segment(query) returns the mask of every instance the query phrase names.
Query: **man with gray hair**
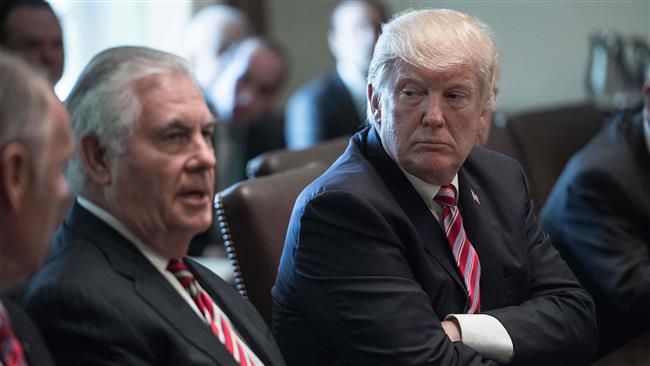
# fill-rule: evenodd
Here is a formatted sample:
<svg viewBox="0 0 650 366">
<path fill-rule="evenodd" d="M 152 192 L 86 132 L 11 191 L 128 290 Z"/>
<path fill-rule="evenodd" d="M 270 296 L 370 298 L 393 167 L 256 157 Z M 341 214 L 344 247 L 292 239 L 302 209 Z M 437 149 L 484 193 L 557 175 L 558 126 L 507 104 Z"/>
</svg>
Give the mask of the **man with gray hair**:
<svg viewBox="0 0 650 366">
<path fill-rule="evenodd" d="M 526 179 L 518 163 L 505 156 L 475 145 L 478 132 L 490 113 L 493 97 L 491 81 L 498 55 L 488 28 L 472 17 L 456 11 L 439 9 L 406 12 L 385 25 L 377 44 L 369 70 L 367 115 L 371 126 L 353 136 L 346 151 L 328 171 L 303 191 L 295 204 L 273 293 L 275 317 L 274 330 L 289 365 L 347 364 L 360 365 L 583 365 L 589 361 L 598 342 L 592 299 L 579 284 L 537 224 Z"/>
<path fill-rule="evenodd" d="M 26 277 L 31 275 L 41 266 L 53 231 L 59 221 L 57 216 L 59 208 L 68 193 L 67 186 L 60 173 L 73 149 L 72 138 L 67 111 L 53 93 L 47 81 L 18 58 L 0 49 L 0 296 L 0 365 L 51 365 L 52 361 L 36 328 L 22 308 L 5 296 L 8 292 L 18 289 Z"/>
<path fill-rule="evenodd" d="M 26 294 L 27 307 L 42 331 L 58 363 L 65 365 L 274 365 L 284 363 L 270 332 L 253 306 L 216 275 L 185 256 L 191 238 L 211 224 L 215 158 L 212 144 L 214 121 L 198 85 L 191 76 L 184 61 L 175 55 L 140 47 L 119 47 L 104 51 L 93 58 L 83 72 L 67 101 L 78 146 L 67 172 L 71 190 L 78 198 L 62 227 L 57 231 L 47 265 L 30 281 Z"/>
</svg>

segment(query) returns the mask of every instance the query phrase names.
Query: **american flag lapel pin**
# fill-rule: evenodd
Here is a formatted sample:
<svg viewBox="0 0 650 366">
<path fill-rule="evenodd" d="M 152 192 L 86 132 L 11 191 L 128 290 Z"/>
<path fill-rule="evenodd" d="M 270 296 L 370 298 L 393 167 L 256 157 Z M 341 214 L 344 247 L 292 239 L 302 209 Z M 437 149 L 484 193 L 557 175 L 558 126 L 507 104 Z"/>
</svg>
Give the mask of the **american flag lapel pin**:
<svg viewBox="0 0 650 366">
<path fill-rule="evenodd" d="M 478 196 L 474 191 L 470 189 L 473 199 L 475 203 L 480 205 L 480 201 Z"/>
</svg>

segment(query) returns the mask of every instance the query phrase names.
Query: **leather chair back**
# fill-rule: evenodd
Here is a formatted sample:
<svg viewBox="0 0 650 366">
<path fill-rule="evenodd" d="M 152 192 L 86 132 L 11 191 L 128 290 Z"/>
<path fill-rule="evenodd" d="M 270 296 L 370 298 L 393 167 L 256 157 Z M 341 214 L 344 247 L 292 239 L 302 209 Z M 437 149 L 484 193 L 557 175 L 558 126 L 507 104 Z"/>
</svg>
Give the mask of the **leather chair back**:
<svg viewBox="0 0 650 366">
<path fill-rule="evenodd" d="M 526 113 L 514 116 L 508 119 L 507 126 L 520 162 L 526 172 L 529 179 L 536 213 L 541 209 L 547 197 L 569 158 L 582 147 L 600 130 L 607 115 L 590 104 L 582 104 Z"/>
<path fill-rule="evenodd" d="M 248 178 L 255 178 L 272 174 L 300 167 L 313 162 L 320 162 L 324 164 L 328 167 L 343 153 L 347 146 L 350 138 L 346 136 L 327 141 L 306 149 L 300 150 L 277 150 L 264 153 L 250 160 L 247 164 L 246 170 Z"/>
<path fill-rule="evenodd" d="M 326 170 L 327 166 L 321 163 L 312 163 L 303 167 L 272 175 L 238 183 L 217 194 L 215 200 L 216 216 L 229 259 L 234 268 L 235 284 L 239 292 L 250 300 L 260 313 L 266 322 L 270 324 L 272 311 L 271 288 L 274 283 L 291 213 L 297 196 L 306 186 Z"/>
</svg>

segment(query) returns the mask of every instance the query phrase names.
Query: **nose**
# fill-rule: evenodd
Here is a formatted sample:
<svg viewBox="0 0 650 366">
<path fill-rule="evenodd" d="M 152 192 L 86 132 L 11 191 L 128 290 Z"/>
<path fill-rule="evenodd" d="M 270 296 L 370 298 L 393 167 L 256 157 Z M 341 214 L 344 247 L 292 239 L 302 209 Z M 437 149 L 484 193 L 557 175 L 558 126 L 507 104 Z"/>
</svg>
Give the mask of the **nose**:
<svg viewBox="0 0 650 366">
<path fill-rule="evenodd" d="M 216 157 L 212 142 L 211 137 L 205 137 L 202 133 L 198 133 L 199 136 L 195 138 L 194 148 L 192 151 L 192 155 L 188 162 L 187 168 L 192 171 L 200 171 L 213 170 L 216 164 Z"/>
<path fill-rule="evenodd" d="M 422 123 L 427 126 L 436 127 L 441 127 L 444 123 L 444 117 L 443 108 L 444 96 L 437 93 L 430 93 L 427 98 L 425 103 L 423 103 L 423 112 Z"/>
<path fill-rule="evenodd" d="M 242 89 L 237 99 L 237 104 L 240 106 L 244 107 L 248 106 L 254 102 L 256 94 L 255 88 L 251 86 L 247 86 L 243 88 Z"/>
</svg>

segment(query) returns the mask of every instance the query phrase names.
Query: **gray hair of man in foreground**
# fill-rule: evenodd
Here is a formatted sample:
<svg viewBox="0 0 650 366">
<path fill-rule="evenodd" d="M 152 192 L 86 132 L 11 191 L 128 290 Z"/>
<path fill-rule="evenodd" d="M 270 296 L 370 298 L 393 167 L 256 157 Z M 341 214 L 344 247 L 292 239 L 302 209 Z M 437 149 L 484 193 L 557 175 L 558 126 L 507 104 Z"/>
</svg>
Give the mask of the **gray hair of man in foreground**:
<svg viewBox="0 0 650 366">
<path fill-rule="evenodd" d="M 120 153 L 135 123 L 140 118 L 141 106 L 138 96 L 133 87 L 134 82 L 150 75 L 180 72 L 188 77 L 200 91 L 200 85 L 193 76 L 186 61 L 176 55 L 144 47 L 125 46 L 108 49 L 95 56 L 85 68 L 66 101 L 77 146 L 82 136 L 89 134 L 95 134 L 108 150 L 114 153 Z M 66 175 L 71 193 L 76 196 L 84 191 L 86 178 L 78 152 L 74 153 L 66 171 Z"/>
<path fill-rule="evenodd" d="M 19 141 L 30 146 L 35 153 L 35 161 L 37 169 L 43 162 L 42 153 L 46 150 L 42 143 L 52 128 L 52 123 L 43 123 L 45 119 L 49 118 L 49 110 L 47 98 L 47 92 L 50 87 L 45 78 L 17 57 L 0 48 L 0 150 L 13 141 Z M 43 170 L 38 168 L 36 174 Z"/>
</svg>

